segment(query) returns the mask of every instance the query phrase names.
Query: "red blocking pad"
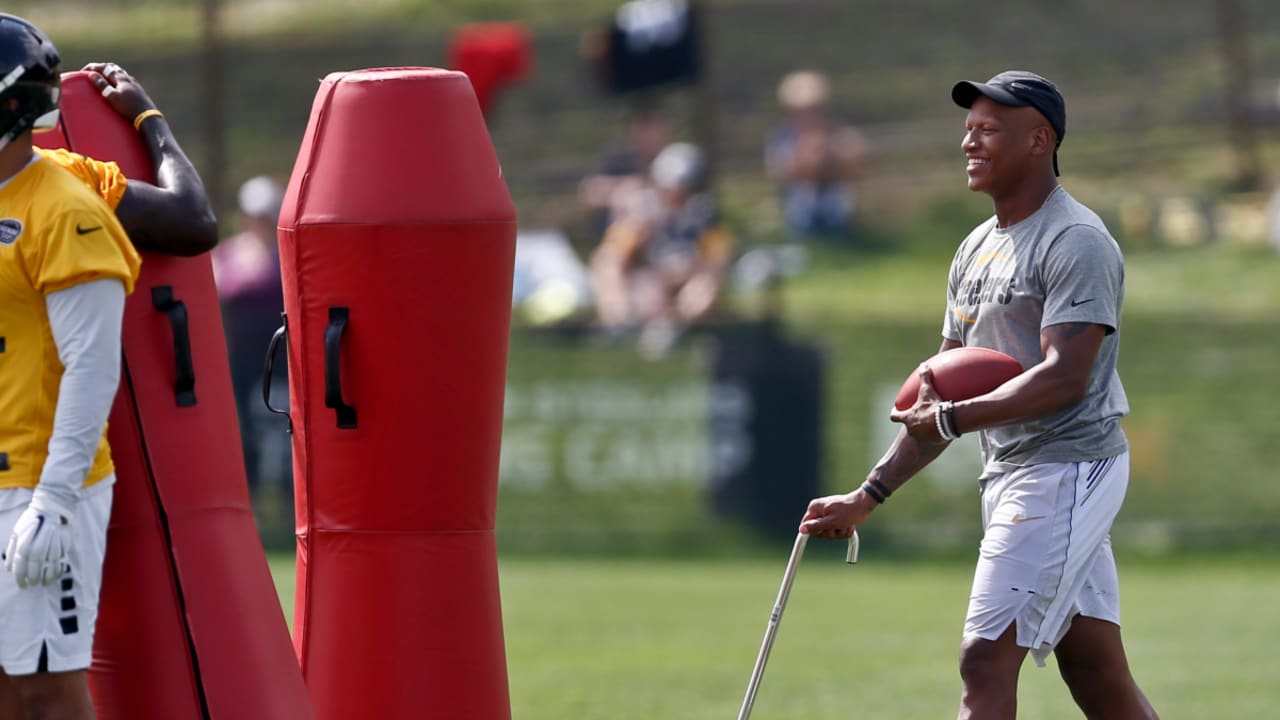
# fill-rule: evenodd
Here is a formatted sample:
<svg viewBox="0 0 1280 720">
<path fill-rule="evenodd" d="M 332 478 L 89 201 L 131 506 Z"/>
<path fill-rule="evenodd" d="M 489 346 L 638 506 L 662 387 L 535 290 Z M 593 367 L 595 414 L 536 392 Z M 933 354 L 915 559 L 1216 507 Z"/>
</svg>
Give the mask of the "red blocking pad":
<svg viewBox="0 0 1280 720">
<path fill-rule="evenodd" d="M 286 310 L 299 543 L 294 642 L 318 719 L 343 720 L 354 717 L 508 720 L 510 712 L 498 586 L 494 527 L 516 227 L 515 213 L 471 85 L 463 73 L 429 68 L 388 68 L 331 74 L 320 85 L 284 202 L 279 231 Z"/>
<path fill-rule="evenodd" d="M 108 720 L 235 720 L 313 717 L 254 521 L 248 495 L 220 313 L 208 255 L 184 258 L 145 253 L 140 278 L 125 307 L 123 380 L 107 428 L 117 475 L 90 683 L 99 717 Z M 154 180 L 146 148 L 132 126 L 106 103 L 84 73 L 64 74 L 61 121 L 56 131 L 35 135 L 38 145 L 67 148 L 96 159 L 116 161 L 129 179 Z M 189 361 L 180 359 L 179 346 L 189 350 Z"/>
</svg>

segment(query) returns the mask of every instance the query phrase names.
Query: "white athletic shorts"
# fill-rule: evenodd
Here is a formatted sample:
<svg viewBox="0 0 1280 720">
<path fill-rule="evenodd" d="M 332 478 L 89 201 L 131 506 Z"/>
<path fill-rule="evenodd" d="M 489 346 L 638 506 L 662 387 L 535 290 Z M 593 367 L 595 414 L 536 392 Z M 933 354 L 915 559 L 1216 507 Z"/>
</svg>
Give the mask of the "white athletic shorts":
<svg viewBox="0 0 1280 720">
<path fill-rule="evenodd" d="M 1039 667 L 1065 635 L 1076 613 L 1119 624 L 1119 584 L 1108 533 L 1125 497 L 1129 472 L 1129 453 L 1125 452 L 1108 459 L 1075 463 L 1049 463 L 1023 467 L 985 481 L 981 487 L 984 532 L 964 629 L 964 636 L 996 640 L 1015 622 L 1017 644 L 1028 649 Z"/>
<path fill-rule="evenodd" d="M 115 476 L 111 475 L 85 490 L 72 522 L 74 538 L 70 559 L 71 572 L 49 585 L 20 588 L 12 574 L 0 564 L 0 666 L 7 675 L 25 675 L 37 672 L 61 672 L 86 669 L 90 666 L 105 552 L 106 538 Z M 19 517 L 29 502 L 33 491 L 23 488 L 0 489 L 0 550 L 7 544 Z"/>
</svg>

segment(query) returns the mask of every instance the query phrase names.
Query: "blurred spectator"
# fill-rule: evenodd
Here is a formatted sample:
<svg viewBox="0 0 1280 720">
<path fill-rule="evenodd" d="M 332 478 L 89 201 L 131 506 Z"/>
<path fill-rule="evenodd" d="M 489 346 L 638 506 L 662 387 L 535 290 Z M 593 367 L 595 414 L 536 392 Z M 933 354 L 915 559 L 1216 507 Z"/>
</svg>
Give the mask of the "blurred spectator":
<svg viewBox="0 0 1280 720">
<path fill-rule="evenodd" d="M 468 75 L 483 114 L 488 119 L 492 118 L 498 97 L 502 91 L 531 75 L 533 63 L 533 48 L 530 33 L 523 24 L 514 22 L 468 23 L 455 29 L 450 37 L 448 51 L 448 66 Z"/>
<path fill-rule="evenodd" d="M 720 222 L 714 200 L 705 192 L 706 162 L 703 152 L 689 143 L 675 143 L 662 150 L 652 162 L 651 184 L 630 208 L 610 225 L 600 246 L 591 258 L 590 267 L 595 287 L 599 319 L 606 328 L 616 330 L 640 329 L 639 348 L 647 357 L 660 357 L 670 348 L 687 325 L 707 316 L 721 295 L 732 254 L 732 239 Z"/>
<path fill-rule="evenodd" d="M 586 266 L 564 233 L 556 229 L 523 229 L 517 232 L 513 278 L 513 307 L 516 319 L 537 326 L 549 326 L 563 323 L 591 309 L 591 281 Z"/>
<path fill-rule="evenodd" d="M 846 236 L 851 233 L 855 205 L 854 182 L 862 171 L 866 154 L 866 142 L 862 134 L 851 126 L 838 124 L 828 113 L 829 85 L 825 75 L 812 71 L 796 71 L 786 76 L 778 87 L 778 100 L 787 117 L 782 124 L 770 131 L 765 143 L 765 162 L 769 174 L 779 185 L 785 226 L 793 236 L 802 237 L 818 235 Z"/>
<path fill-rule="evenodd" d="M 223 240 L 212 253 L 214 275 L 223 315 L 234 392 L 239 417 L 249 488 L 257 509 L 262 510 L 261 495 L 265 481 L 279 490 L 276 520 L 289 526 L 293 523 L 291 462 L 285 419 L 271 414 L 263 405 L 261 387 L 266 352 L 272 336 L 281 323 L 283 309 L 282 286 L 276 229 L 283 193 L 279 184 L 269 177 L 259 176 L 244 182 L 238 191 L 239 232 Z M 272 398 L 288 397 L 287 380 L 278 362 Z"/>
<path fill-rule="evenodd" d="M 670 125 L 665 115 L 657 107 L 645 106 L 636 109 L 628 119 L 624 141 L 606 152 L 593 172 L 583 179 L 579 188 L 580 201 L 591 211 L 592 245 L 596 244 L 613 221 L 628 212 L 628 207 L 635 204 L 649 185 L 649 170 L 654 158 L 670 141 Z"/>
</svg>

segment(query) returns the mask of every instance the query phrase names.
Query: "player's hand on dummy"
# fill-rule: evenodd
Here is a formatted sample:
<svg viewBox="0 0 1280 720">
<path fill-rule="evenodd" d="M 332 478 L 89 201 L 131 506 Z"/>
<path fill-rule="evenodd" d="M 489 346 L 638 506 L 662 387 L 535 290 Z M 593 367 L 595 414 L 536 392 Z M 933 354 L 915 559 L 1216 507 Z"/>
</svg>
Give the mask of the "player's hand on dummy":
<svg viewBox="0 0 1280 720">
<path fill-rule="evenodd" d="M 830 539 L 845 539 L 850 537 L 859 525 L 865 521 L 878 503 L 860 489 L 849 493 L 818 498 L 811 501 L 799 527 L 799 532 L 815 537 Z"/>
<path fill-rule="evenodd" d="M 6 569 L 13 573 L 18 584 L 22 588 L 53 583 L 70 570 L 69 557 L 72 542 L 71 525 L 74 509 L 65 506 L 37 489 L 26 510 L 21 514 L 9 539 L 3 556 Z"/>
<path fill-rule="evenodd" d="M 894 409 L 888 417 L 891 421 L 903 424 L 907 432 L 917 441 L 926 444 L 935 444 L 945 442 L 939 432 L 935 418 L 935 408 L 942 400 L 933 383 L 933 371 L 925 364 L 918 372 L 920 379 L 920 385 L 916 403 L 905 410 Z"/>
<path fill-rule="evenodd" d="M 156 107 L 139 82 L 116 63 L 90 63 L 84 66 L 83 70 L 89 73 L 89 80 L 97 88 L 112 107 L 122 116 L 131 122 L 141 113 Z"/>
</svg>

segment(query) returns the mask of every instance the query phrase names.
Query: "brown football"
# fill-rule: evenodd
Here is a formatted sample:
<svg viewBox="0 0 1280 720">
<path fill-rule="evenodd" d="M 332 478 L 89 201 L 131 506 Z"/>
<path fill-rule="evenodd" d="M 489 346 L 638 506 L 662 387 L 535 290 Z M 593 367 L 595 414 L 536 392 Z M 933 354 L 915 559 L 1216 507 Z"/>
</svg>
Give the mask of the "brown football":
<svg viewBox="0 0 1280 720">
<path fill-rule="evenodd" d="M 932 369 L 934 386 L 943 400 L 958 401 L 968 399 L 987 393 L 1023 372 L 1021 364 L 1011 356 L 992 349 L 977 347 L 960 347 L 941 352 L 930 358 L 923 363 Z M 914 405 L 918 397 L 920 382 L 918 368 L 908 376 L 897 396 L 894 406 L 899 410 L 904 410 Z"/>
</svg>

